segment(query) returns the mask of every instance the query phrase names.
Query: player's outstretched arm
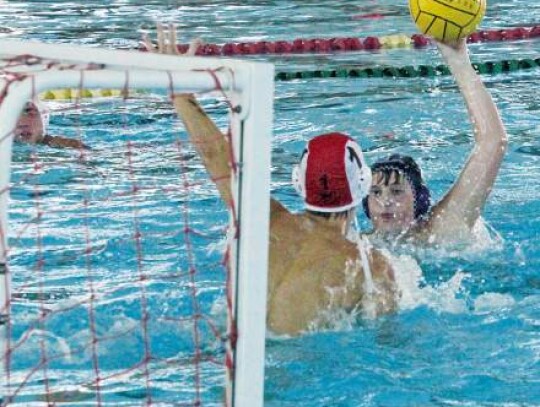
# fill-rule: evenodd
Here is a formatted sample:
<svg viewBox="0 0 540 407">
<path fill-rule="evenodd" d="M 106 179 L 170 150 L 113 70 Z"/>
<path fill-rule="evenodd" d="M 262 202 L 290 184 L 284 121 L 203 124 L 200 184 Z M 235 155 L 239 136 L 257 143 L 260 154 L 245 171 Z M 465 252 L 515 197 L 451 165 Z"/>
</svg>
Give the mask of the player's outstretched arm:
<svg viewBox="0 0 540 407">
<path fill-rule="evenodd" d="M 451 45 L 438 43 L 439 50 L 453 74 L 465 102 L 473 128 L 475 143 L 474 147 L 461 173 L 453 186 L 438 204 L 434 207 L 430 221 L 432 229 L 451 231 L 457 225 L 465 225 L 471 229 L 481 214 L 487 198 L 493 186 L 507 147 L 507 136 L 505 128 L 500 118 L 498 110 L 484 84 L 471 65 L 465 39 Z"/>
<path fill-rule="evenodd" d="M 230 181 L 230 147 L 227 139 L 198 103 L 193 94 L 174 94 L 173 103 L 178 115 L 183 122 L 193 144 L 202 159 L 206 169 L 215 183 L 222 198 L 226 202 L 231 202 L 232 196 Z M 161 25 L 157 24 L 157 45 L 155 46 L 147 35 L 143 36 L 142 42 L 148 52 L 160 53 L 183 56 L 194 56 L 197 49 L 204 42 L 198 38 L 191 41 L 189 48 L 183 55 L 176 47 L 177 42 L 176 29 L 172 24 L 167 30 Z M 287 211 L 278 201 L 271 199 L 271 213 Z"/>
<path fill-rule="evenodd" d="M 193 95 L 184 94 L 173 96 L 173 102 L 177 113 L 183 122 L 192 143 L 199 154 L 210 176 L 215 183 L 222 198 L 226 203 L 231 202 L 232 196 L 230 182 L 230 155 L 229 144 L 226 138 L 198 103 Z"/>
<path fill-rule="evenodd" d="M 229 146 L 226 138 L 215 124 L 204 111 L 192 94 L 175 94 L 172 98 L 174 106 L 178 115 L 183 122 L 193 144 L 200 156 L 210 176 L 215 183 L 222 198 L 226 202 L 230 202 L 232 198 L 230 184 Z M 203 40 L 197 39 L 192 41 L 187 52 L 183 54 L 177 49 L 177 43 L 176 28 L 171 25 L 166 29 L 158 23 L 157 28 L 157 43 L 155 47 L 148 36 L 144 36 L 142 41 L 146 49 L 150 52 L 183 56 L 193 56 Z"/>
<path fill-rule="evenodd" d="M 60 136 L 55 136 L 45 135 L 40 143 L 51 147 L 58 148 L 67 148 L 88 150 L 91 149 L 81 141 L 76 139 L 69 138 Z"/>
</svg>

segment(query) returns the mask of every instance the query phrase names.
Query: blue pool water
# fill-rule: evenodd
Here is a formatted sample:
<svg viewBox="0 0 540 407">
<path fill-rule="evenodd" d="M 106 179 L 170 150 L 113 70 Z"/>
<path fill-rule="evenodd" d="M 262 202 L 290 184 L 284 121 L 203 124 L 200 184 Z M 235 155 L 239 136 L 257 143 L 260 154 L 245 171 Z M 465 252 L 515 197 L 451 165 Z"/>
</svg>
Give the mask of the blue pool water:
<svg viewBox="0 0 540 407">
<path fill-rule="evenodd" d="M 88 288 L 94 285 L 97 293 L 95 331 L 108 339 L 99 352 L 98 364 L 104 375 L 124 374 L 108 379 L 101 390 L 103 405 L 126 405 L 190 403 L 194 398 L 193 326 L 183 321 L 199 307 L 223 329 L 224 272 L 220 264 L 227 214 L 192 151 L 167 102 L 151 93 L 126 104 L 122 101 L 84 102 L 81 114 L 66 103 L 52 103 L 52 133 L 83 137 L 94 149 L 83 159 L 69 151 L 15 146 L 14 181 L 20 185 L 13 190 L 10 212 L 14 231 L 11 265 L 17 297 L 13 307 L 13 342 L 33 327 L 32 336 L 13 353 L 13 383 L 20 383 L 26 370 L 39 363 L 44 345 L 51 359 L 47 372 L 32 376 L 15 401 L 21 406 L 43 398 L 48 389 L 71 405 L 96 405 L 90 382 L 95 379 L 87 305 Z M 398 313 L 369 322 L 337 318 L 334 329 L 311 333 L 292 339 L 268 338 L 265 406 L 540 406 L 540 95 L 540 70 L 483 77 L 499 108 L 509 134 L 509 150 L 485 211 L 485 220 L 494 231 L 471 247 L 417 254 L 423 277 L 420 286 L 410 287 L 410 298 Z M 319 133 L 336 130 L 351 133 L 361 144 L 370 162 L 393 151 L 417 156 L 435 198 L 440 198 L 455 178 L 471 148 L 472 135 L 463 103 L 450 77 L 408 79 L 312 79 L 276 83 L 272 193 L 294 211 L 302 208 L 290 185 L 290 171 L 306 140 Z M 155 21 L 177 22 L 187 37 L 199 35 L 209 42 L 245 41 L 344 36 L 383 35 L 414 32 L 406 5 L 388 1 L 307 1 L 185 2 L 132 0 L 103 2 L 93 1 L 19 1 L 0 4 L 0 36 L 120 48 L 136 46 L 141 30 L 151 28 Z M 434 47 L 420 50 L 398 49 L 330 55 L 267 56 L 279 70 L 311 69 L 354 64 L 440 64 Z M 200 323 L 202 358 L 198 365 L 203 405 L 218 405 L 222 398 L 222 345 L 206 323 Z M 530 26 L 540 22 L 540 5 L 536 0 L 490 1 L 483 28 Z M 473 62 L 540 56 L 539 39 L 470 45 Z M 151 343 L 150 386 L 141 370 L 125 371 L 140 361 L 147 343 Z M 203 102 L 219 125 L 226 125 L 225 106 L 209 98 Z M 124 166 L 128 137 L 136 147 L 130 179 Z M 187 269 L 197 268 L 198 301 L 193 302 Z M 200 232 L 186 241 L 184 211 L 189 208 L 189 225 Z M 34 177 L 26 178 L 34 163 L 33 152 L 44 166 Z M 125 199 L 133 183 L 145 186 L 143 192 Z M 403 272 L 419 272 L 406 258 L 401 258 Z M 45 257 L 43 267 L 37 267 L 37 240 Z M 178 177 L 194 184 L 189 190 L 178 188 Z M 36 201 L 45 215 L 36 229 Z M 380 13 L 383 19 L 360 19 L 353 16 Z M 51 314 L 44 325 L 34 322 L 42 312 Z M 140 324 L 146 309 L 150 314 L 147 328 Z M 187 245 L 195 247 L 194 259 L 187 256 Z M 140 249 L 132 233 L 141 231 Z M 141 284 L 139 268 L 149 277 Z M 44 292 L 45 301 L 31 294 Z M 361 224 L 368 229 L 369 223 L 361 216 Z M 141 295 L 149 304 L 141 308 Z"/>
</svg>

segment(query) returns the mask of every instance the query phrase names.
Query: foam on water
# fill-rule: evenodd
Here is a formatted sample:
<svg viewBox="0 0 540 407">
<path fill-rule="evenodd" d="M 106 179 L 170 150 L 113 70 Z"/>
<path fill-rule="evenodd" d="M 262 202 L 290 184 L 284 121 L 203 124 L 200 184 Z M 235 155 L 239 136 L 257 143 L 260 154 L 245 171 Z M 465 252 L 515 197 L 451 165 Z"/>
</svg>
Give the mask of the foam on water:
<svg viewBox="0 0 540 407">
<path fill-rule="evenodd" d="M 471 274 L 458 269 L 450 278 L 437 284 L 428 284 L 419 264 L 412 255 L 404 254 L 396 256 L 386 252 L 387 256 L 392 260 L 399 292 L 399 298 L 398 302 L 400 310 L 407 310 L 422 306 L 426 306 L 439 312 L 458 313 L 466 313 L 470 307 L 467 300 L 470 294 L 464 285 L 464 281 L 471 278 Z M 421 254 L 420 258 L 430 257 L 442 261 L 451 258 L 475 259 L 503 250 L 504 242 L 500 234 L 480 217 L 472 231 L 471 238 L 466 242 L 461 242 L 455 245 L 421 248 L 412 248 L 412 254 L 416 255 Z M 487 309 L 496 309 L 501 304 L 511 304 L 515 300 L 509 295 L 504 295 L 493 293 L 485 293 L 474 301 L 474 308 Z"/>
<path fill-rule="evenodd" d="M 471 274 L 459 269 L 447 280 L 434 284 L 428 284 L 415 255 L 421 254 L 420 258 L 429 256 L 442 260 L 458 256 L 465 258 L 474 258 L 491 253 L 502 250 L 504 245 L 504 241 L 498 232 L 480 218 L 473 228 L 471 238 L 466 244 L 421 248 L 408 246 L 406 250 L 411 250 L 411 254 L 394 255 L 385 249 L 382 250 L 390 261 L 394 270 L 397 289 L 397 312 L 410 310 L 423 306 L 427 307 L 435 311 L 455 314 L 468 313 L 472 308 L 476 314 L 487 313 L 505 308 L 512 307 L 516 302 L 510 294 L 488 293 L 482 294 L 470 303 L 469 299 L 470 294 L 464 284 L 467 279 L 471 278 Z M 371 295 L 364 295 L 361 308 L 350 311 L 335 308 L 321 311 L 316 321 L 310 326 L 310 330 L 314 331 L 322 329 L 339 330 L 349 330 L 355 327 L 359 317 L 373 319 L 381 313 L 377 311 L 377 303 Z M 339 290 L 343 291 L 348 287 L 334 288 L 327 288 L 328 293 L 332 298 L 337 296 Z M 349 265 L 345 271 L 348 276 L 353 268 Z M 365 284 L 364 289 L 367 294 L 371 290 Z"/>
<path fill-rule="evenodd" d="M 422 270 L 414 258 L 408 255 L 392 256 L 388 255 L 392 260 L 392 265 L 395 272 L 396 284 L 398 288 L 398 303 L 399 310 L 406 310 L 415 308 L 421 306 L 427 306 L 438 311 L 456 313 L 465 312 L 467 308 L 464 300 L 457 297 L 463 289 L 462 281 L 470 275 L 461 271 L 457 271 L 450 279 L 435 286 L 427 284 L 423 275 Z"/>
<path fill-rule="evenodd" d="M 516 305 L 516 300 L 512 296 L 508 294 L 492 293 L 486 293 L 477 297 L 474 301 L 474 309 L 475 313 L 480 314 L 487 314 L 491 313 L 495 311 L 499 311 L 511 308 Z"/>
</svg>

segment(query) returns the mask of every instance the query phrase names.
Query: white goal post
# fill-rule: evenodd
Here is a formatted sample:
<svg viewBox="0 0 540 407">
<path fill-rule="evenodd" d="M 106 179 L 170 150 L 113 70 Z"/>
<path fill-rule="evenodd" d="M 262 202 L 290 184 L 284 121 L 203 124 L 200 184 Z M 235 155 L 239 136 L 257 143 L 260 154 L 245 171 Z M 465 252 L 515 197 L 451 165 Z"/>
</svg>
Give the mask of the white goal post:
<svg viewBox="0 0 540 407">
<path fill-rule="evenodd" d="M 22 56 L 36 58 L 36 65 L 24 64 L 13 67 L 13 71 L 20 71 L 19 79 L 15 81 L 0 76 L 0 149 L 0 307 L 4 315 L 0 315 L 1 345 L 5 349 L 6 324 L 9 318 L 10 290 L 11 278 L 8 265 L 9 209 L 9 192 L 13 137 L 10 135 L 27 101 L 37 94 L 51 89 L 78 88 L 82 85 L 85 89 L 100 88 L 122 89 L 128 84 L 131 89 L 156 89 L 171 90 L 171 83 L 175 92 L 208 92 L 216 89 L 216 78 L 234 105 L 240 107 L 231 116 L 231 122 L 234 156 L 239 157 L 237 176 L 232 178 L 236 214 L 230 216 L 238 220 L 239 238 L 231 256 L 234 292 L 232 296 L 238 333 L 234 362 L 234 377 L 228 393 L 228 404 L 235 406 L 262 406 L 263 400 L 266 298 L 268 253 L 268 233 L 260 233 L 269 227 L 270 157 L 273 114 L 274 69 L 272 64 L 203 57 L 185 57 L 153 54 L 136 51 L 120 51 L 21 41 L 1 40 L 0 45 L 0 57 L 4 60 Z M 54 61 L 62 64 L 61 69 L 40 69 L 40 61 Z"/>
</svg>

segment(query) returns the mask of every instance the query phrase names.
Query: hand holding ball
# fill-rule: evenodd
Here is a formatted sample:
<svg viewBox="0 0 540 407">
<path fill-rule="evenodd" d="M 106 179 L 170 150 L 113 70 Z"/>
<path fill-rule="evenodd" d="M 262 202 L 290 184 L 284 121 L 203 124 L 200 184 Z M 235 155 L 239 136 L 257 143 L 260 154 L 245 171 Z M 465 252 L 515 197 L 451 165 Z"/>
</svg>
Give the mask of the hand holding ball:
<svg viewBox="0 0 540 407">
<path fill-rule="evenodd" d="M 409 0 L 410 11 L 413 19 L 418 28 L 422 33 L 444 42 L 452 42 L 467 36 L 476 30 L 482 19 L 485 13 L 486 5 L 486 0 Z"/>
</svg>

